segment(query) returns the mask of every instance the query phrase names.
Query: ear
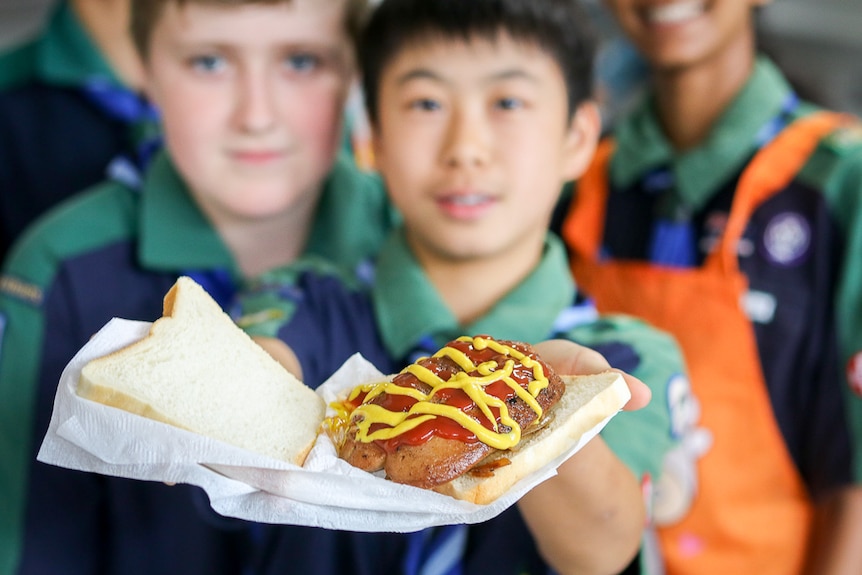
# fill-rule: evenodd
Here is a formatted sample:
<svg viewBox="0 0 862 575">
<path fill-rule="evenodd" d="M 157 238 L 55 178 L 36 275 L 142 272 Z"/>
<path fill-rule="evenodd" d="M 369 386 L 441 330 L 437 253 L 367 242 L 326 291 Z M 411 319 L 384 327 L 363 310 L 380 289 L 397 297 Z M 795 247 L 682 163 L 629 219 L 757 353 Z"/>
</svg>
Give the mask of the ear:
<svg viewBox="0 0 862 575">
<path fill-rule="evenodd" d="M 378 126 L 369 120 L 370 137 L 371 149 L 374 160 L 375 167 L 379 170 L 381 165 L 385 162 L 385 148 L 380 133 L 381 131 Z M 377 123 L 381 120 L 378 118 Z"/>
<path fill-rule="evenodd" d="M 565 137 L 564 144 L 563 164 L 561 167 L 563 179 L 567 181 L 579 178 L 587 168 L 594 155 L 601 131 L 601 115 L 597 104 L 591 100 L 579 105 L 572 118 Z"/>
</svg>

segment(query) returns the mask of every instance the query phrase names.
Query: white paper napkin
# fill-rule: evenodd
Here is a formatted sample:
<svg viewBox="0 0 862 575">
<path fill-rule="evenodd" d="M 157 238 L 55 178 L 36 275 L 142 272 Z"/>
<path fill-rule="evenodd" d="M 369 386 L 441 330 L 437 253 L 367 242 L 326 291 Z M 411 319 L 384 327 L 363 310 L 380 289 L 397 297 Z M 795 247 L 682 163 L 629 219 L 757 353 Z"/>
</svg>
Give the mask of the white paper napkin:
<svg viewBox="0 0 862 575">
<path fill-rule="evenodd" d="M 428 490 L 398 484 L 355 468 L 337 457 L 331 440 L 321 433 L 302 468 L 140 416 L 78 397 L 75 391 L 82 367 L 91 359 L 110 353 L 146 336 L 151 323 L 114 319 L 95 335 L 66 366 L 59 383 L 51 421 L 37 460 L 61 467 L 141 480 L 193 484 L 206 490 L 214 510 L 223 515 L 267 523 L 291 524 L 358 531 L 408 532 L 443 524 L 484 522 L 507 509 L 535 485 L 556 474 L 556 468 L 600 431 L 610 418 L 591 429 L 570 450 L 538 472 L 526 477 L 496 501 L 484 506 L 465 502 Z M 358 354 L 350 359 L 317 391 L 329 405 L 341 390 L 384 376 Z"/>
</svg>

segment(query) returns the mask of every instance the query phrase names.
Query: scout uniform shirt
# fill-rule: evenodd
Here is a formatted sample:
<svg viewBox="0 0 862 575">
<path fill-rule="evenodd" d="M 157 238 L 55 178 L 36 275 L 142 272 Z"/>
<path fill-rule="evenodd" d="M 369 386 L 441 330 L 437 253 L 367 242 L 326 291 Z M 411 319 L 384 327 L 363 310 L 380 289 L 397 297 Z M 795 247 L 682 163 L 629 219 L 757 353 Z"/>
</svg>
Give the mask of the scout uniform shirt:
<svg viewBox="0 0 862 575">
<path fill-rule="evenodd" d="M 36 455 L 49 422 L 57 383 L 68 360 L 112 317 L 153 321 L 162 315 L 162 299 L 180 274 L 193 275 L 226 307 L 240 272 L 222 240 L 197 208 L 166 155 L 157 155 L 148 171 L 141 192 L 108 182 L 50 212 L 25 234 L 10 254 L 0 282 L 0 487 L 4 502 L 0 515 L 0 571 L 29 573 L 234 575 L 247 568 L 258 550 L 249 541 L 249 524 L 220 518 L 211 511 L 202 491 L 184 485 L 174 487 L 76 472 L 36 462 Z M 376 252 L 391 224 L 392 213 L 378 178 L 357 171 L 350 160 L 340 158 L 325 185 L 307 251 L 350 266 Z M 335 544 L 323 537 L 321 545 Z"/>
<path fill-rule="evenodd" d="M 378 259 L 370 295 L 359 283 L 347 283 L 336 274 L 323 271 L 319 265 L 305 265 L 298 273 L 296 268 L 275 272 L 254 280 L 240 300 L 243 315 L 240 324 L 251 334 L 279 337 L 291 347 L 302 364 L 304 382 L 316 388 L 353 354 L 359 352 L 383 373 L 396 373 L 419 356 L 429 355 L 449 341 L 463 335 L 487 334 L 497 338 L 536 343 L 552 337 L 563 337 L 601 351 L 611 364 L 636 376 L 648 384 L 653 392 L 651 404 L 642 410 L 618 414 L 601 433 L 605 441 L 636 476 L 646 481 L 659 470 L 665 453 L 674 445 L 667 409 L 666 390 L 686 381 L 679 350 L 671 338 L 630 317 L 597 317 L 591 305 L 572 305 L 577 295 L 560 240 L 549 234 L 542 260 L 535 270 L 519 285 L 498 302 L 487 315 L 466 326 L 458 323 L 408 248 L 401 231 L 395 231 L 387 241 Z M 463 573 L 547 574 L 534 542 L 516 507 L 481 525 L 470 525 Z M 290 557 L 298 542 L 283 540 L 283 556 Z"/>
<path fill-rule="evenodd" d="M 604 142 L 592 167 L 581 180 L 562 231 L 570 248 L 574 276 L 602 310 L 636 314 L 678 336 L 691 371 L 696 416 L 682 431 L 688 451 L 667 462 L 655 514 L 668 573 L 789 573 L 799 571 L 809 533 L 810 499 L 849 482 L 851 471 L 850 432 L 846 422 L 843 368 L 862 348 L 862 193 L 862 146 L 842 118 L 819 113 L 797 100 L 774 65 L 759 58 L 751 78 L 702 146 L 677 155 L 663 136 L 649 99 L 616 129 L 616 140 Z"/>
<path fill-rule="evenodd" d="M 141 97 L 122 85 L 96 46 L 86 33 L 68 2 L 61 2 L 54 10 L 45 28 L 37 38 L 0 56 L 0 262 L 14 240 L 31 221 L 64 198 L 104 180 L 112 161 L 121 157 L 133 163 L 139 160 L 140 145 L 153 141 L 158 133 L 155 111 Z"/>
</svg>

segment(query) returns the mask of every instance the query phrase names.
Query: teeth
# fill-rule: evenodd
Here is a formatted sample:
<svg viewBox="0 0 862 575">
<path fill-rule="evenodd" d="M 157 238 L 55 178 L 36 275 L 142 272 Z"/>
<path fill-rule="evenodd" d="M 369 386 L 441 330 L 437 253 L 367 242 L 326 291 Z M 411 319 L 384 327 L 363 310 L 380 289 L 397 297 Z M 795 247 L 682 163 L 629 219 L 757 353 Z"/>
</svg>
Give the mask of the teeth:
<svg viewBox="0 0 862 575">
<path fill-rule="evenodd" d="M 459 205 L 472 206 L 479 205 L 485 201 L 485 197 L 482 195 L 468 195 L 456 196 L 452 198 L 452 202 Z"/>
<path fill-rule="evenodd" d="M 705 3 L 703 0 L 689 0 L 691 1 L 678 2 L 656 7 L 649 10 L 647 14 L 647 18 L 651 23 L 660 24 L 675 24 L 699 16 L 704 13 Z"/>
</svg>

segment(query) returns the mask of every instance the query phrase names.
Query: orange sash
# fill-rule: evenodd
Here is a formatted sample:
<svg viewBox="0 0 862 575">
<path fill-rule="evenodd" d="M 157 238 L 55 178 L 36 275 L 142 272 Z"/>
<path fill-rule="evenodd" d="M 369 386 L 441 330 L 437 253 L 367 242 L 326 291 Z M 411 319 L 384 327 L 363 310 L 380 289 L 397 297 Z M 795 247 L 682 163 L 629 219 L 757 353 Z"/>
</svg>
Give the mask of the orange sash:
<svg viewBox="0 0 862 575">
<path fill-rule="evenodd" d="M 786 187 L 805 163 L 821 138 L 843 121 L 838 115 L 821 113 L 794 122 L 757 154 L 741 177 L 727 224 L 719 244 L 700 268 L 684 269 L 658 266 L 645 262 L 597 260 L 602 239 L 608 189 L 607 175 L 613 144 L 604 141 L 591 168 L 579 183 L 577 193 L 563 227 L 563 235 L 572 252 L 572 270 L 578 286 L 593 297 L 600 312 L 620 312 L 638 316 L 675 335 L 684 351 L 694 394 L 703 410 L 699 425 L 712 433 L 712 445 L 697 462 L 697 492 L 688 513 L 677 523 L 657 528 L 667 575 L 788 575 L 800 572 L 804 562 L 812 511 L 806 489 L 785 445 L 774 416 L 761 368 L 753 327 L 739 304 L 747 289 L 747 280 L 738 268 L 737 244 L 753 211 L 764 201 Z"/>
</svg>

